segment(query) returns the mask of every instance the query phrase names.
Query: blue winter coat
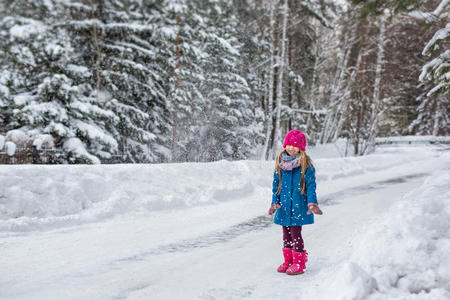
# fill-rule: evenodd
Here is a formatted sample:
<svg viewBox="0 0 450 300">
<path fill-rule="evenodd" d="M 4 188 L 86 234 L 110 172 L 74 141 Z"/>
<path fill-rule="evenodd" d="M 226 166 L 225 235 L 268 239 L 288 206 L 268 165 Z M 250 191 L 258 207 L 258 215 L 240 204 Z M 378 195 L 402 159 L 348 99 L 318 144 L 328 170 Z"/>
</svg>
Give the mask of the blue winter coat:
<svg viewBox="0 0 450 300">
<path fill-rule="evenodd" d="M 276 212 L 274 218 L 274 223 L 283 226 L 300 226 L 314 223 L 314 218 L 313 214 L 307 215 L 306 213 L 308 210 L 307 203 L 313 203 L 317 204 L 316 187 L 315 170 L 313 166 L 311 166 L 306 169 L 304 178 L 306 183 L 306 195 L 301 195 L 301 189 L 302 185 L 301 180 L 301 167 L 297 167 L 290 171 L 281 170 L 281 178 L 282 182 L 280 195 L 276 193 L 279 185 L 279 176 L 277 172 L 274 172 L 272 204 L 279 204 L 282 206 Z"/>
</svg>

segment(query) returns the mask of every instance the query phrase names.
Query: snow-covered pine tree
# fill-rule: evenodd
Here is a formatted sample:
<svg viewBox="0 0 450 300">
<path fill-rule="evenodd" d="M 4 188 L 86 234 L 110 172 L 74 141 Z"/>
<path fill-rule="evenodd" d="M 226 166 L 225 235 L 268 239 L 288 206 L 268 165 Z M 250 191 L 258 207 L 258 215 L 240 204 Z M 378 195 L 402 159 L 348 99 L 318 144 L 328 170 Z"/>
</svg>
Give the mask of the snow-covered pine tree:
<svg viewBox="0 0 450 300">
<path fill-rule="evenodd" d="M 241 76 L 240 64 L 244 63 L 240 60 L 240 50 L 241 44 L 236 37 L 237 20 L 230 14 L 232 10 L 229 3 L 225 1 L 205 0 L 198 0 L 198 6 L 202 13 L 203 18 L 201 42 L 207 56 L 203 58 L 202 66 L 205 76 L 199 87 L 205 100 L 203 112 L 199 117 L 200 123 L 198 134 L 195 143 L 201 145 L 200 160 L 241 159 L 254 155 L 253 150 L 254 141 L 260 134 L 261 129 L 254 125 L 254 111 L 249 98 L 249 88 L 245 78 Z"/>
<path fill-rule="evenodd" d="M 411 124 L 410 128 L 418 127 L 420 133 L 425 133 L 435 135 L 450 135 L 450 50 L 448 46 L 450 45 L 450 22 L 448 22 L 450 15 L 448 8 L 450 7 L 450 1 L 446 0 L 442 0 L 433 12 L 429 13 L 423 12 L 419 14 L 412 14 L 424 18 L 427 23 L 447 20 L 445 27 L 438 30 L 427 44 L 423 50 L 422 56 L 429 57 L 434 54 L 434 58 L 425 64 L 419 77 L 419 80 L 424 83 L 431 83 L 432 85 L 425 96 L 420 100 L 422 100 L 418 108 L 419 112 L 417 119 Z M 429 124 L 425 128 L 423 124 Z"/>
<path fill-rule="evenodd" d="M 91 66 L 96 84 L 95 94 L 100 95 L 99 100 L 118 117 L 117 124 L 109 128 L 118 139 L 120 151 L 123 155 L 124 160 L 130 162 L 155 162 L 168 160 L 170 156 L 170 122 L 167 111 L 168 104 L 167 99 L 168 90 L 165 84 L 168 79 L 165 71 L 164 58 L 159 52 L 162 41 L 156 33 L 161 26 L 160 9 L 159 3 L 146 3 L 129 0 L 116 0 L 112 1 L 80 1 L 80 3 L 71 2 L 66 4 L 73 18 L 63 24 L 72 34 L 73 38 L 79 42 L 83 59 L 86 65 Z"/>
<path fill-rule="evenodd" d="M 448 22 L 445 27 L 437 31 L 433 37 L 424 48 L 422 55 L 426 56 L 430 56 L 432 52 L 442 48 L 444 49 L 439 55 L 424 65 L 420 79 L 422 81 L 430 81 L 435 82 L 435 86 L 430 90 L 427 96 L 430 97 L 435 96 L 439 94 L 448 96 L 450 93 L 450 50 L 444 44 L 448 46 L 450 39 L 450 22 Z"/>
<path fill-rule="evenodd" d="M 427 87 L 422 88 L 425 90 L 417 99 L 419 103 L 417 107 L 418 114 L 416 119 L 410 124 L 409 129 L 410 131 L 420 135 L 449 135 L 448 127 L 449 121 L 449 115 L 448 108 L 450 105 L 448 98 L 444 100 L 442 95 L 437 95 L 433 97 L 429 97 L 427 94 L 432 88 L 432 84 L 426 83 Z M 443 107 L 439 106 L 443 104 L 445 105 Z"/>
<path fill-rule="evenodd" d="M 56 146 L 64 149 L 68 156 L 61 161 L 95 163 L 101 162 L 99 158 L 107 158 L 117 150 L 118 143 L 107 129 L 106 122 L 115 122 L 116 116 L 110 111 L 101 107 L 92 95 L 92 87 L 89 82 L 92 75 L 89 69 L 81 64 L 78 58 L 77 45 L 73 44 L 64 28 L 56 25 L 61 18 L 61 8 L 59 1 L 10 1 L 6 10 L 7 17 L 1 20 L 0 25 L 1 39 L 0 46 L 5 54 L 1 59 L 1 83 L 8 88 L 8 98 L 12 113 L 6 125 L 6 129 L 38 130 L 38 132 L 51 134 L 56 141 Z"/>
<path fill-rule="evenodd" d="M 233 12 L 233 15 L 238 19 L 235 31 L 238 39 L 241 44 L 240 53 L 240 59 L 242 62 L 239 66 L 241 75 L 246 79 L 250 91 L 249 100 L 254 111 L 254 117 L 252 121 L 252 125 L 255 129 L 254 144 L 258 147 L 266 141 L 268 146 L 269 139 L 263 136 L 272 132 L 272 129 L 267 130 L 267 126 L 273 126 L 273 121 L 271 115 L 273 107 L 269 100 L 274 98 L 268 96 L 274 90 L 269 87 L 269 82 L 273 84 L 273 80 L 267 80 L 268 77 L 273 78 L 273 67 L 274 62 L 273 49 L 274 44 L 272 40 L 274 27 L 273 22 L 274 9 L 272 9 L 272 20 L 270 17 L 270 5 L 274 6 L 274 1 L 260 1 L 246 0 L 248 1 L 235 0 L 230 8 Z M 255 151 L 260 152 L 257 148 Z M 261 158 L 262 154 L 258 153 Z"/>
<path fill-rule="evenodd" d="M 173 125 L 172 130 L 172 151 L 171 155 L 172 161 L 193 161 L 198 160 L 198 154 L 201 150 L 201 144 L 196 142 L 199 129 L 202 125 L 204 105 L 205 99 L 200 88 L 204 78 L 203 60 L 208 56 L 203 46 L 202 41 L 205 25 L 205 18 L 197 8 L 195 2 L 182 0 L 166 0 L 165 5 L 165 18 L 160 40 L 164 40 L 166 44 L 160 49 L 160 54 L 167 58 L 167 71 L 170 75 L 168 83 L 169 90 L 170 116 Z"/>
</svg>

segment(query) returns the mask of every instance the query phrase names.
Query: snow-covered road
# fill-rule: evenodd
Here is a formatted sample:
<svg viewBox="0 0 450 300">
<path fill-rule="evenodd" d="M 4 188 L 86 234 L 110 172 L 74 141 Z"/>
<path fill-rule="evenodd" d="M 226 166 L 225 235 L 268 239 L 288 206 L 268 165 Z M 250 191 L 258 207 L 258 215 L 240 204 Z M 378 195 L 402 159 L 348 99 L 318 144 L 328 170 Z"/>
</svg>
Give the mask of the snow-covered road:
<svg viewBox="0 0 450 300">
<path fill-rule="evenodd" d="M 445 151 L 438 152 L 433 149 L 420 150 L 431 154 L 421 161 L 401 160 L 409 151 L 399 153 L 398 158 L 391 157 L 394 168 L 379 170 L 367 168 L 349 175 L 335 176 L 331 180 L 319 182 L 319 198 L 325 214 L 316 218 L 316 224 L 303 227 L 305 246 L 310 254 L 307 273 L 297 276 L 288 276 L 275 271 L 281 260 L 281 227 L 271 224 L 271 217 L 264 215 L 271 198 L 267 188 L 259 190 L 255 184 L 250 194 L 239 188 L 245 197 L 186 207 L 147 212 L 140 210 L 79 224 L 46 228 L 38 230 L 3 231 L 0 235 L 0 299 L 264 299 L 364 299 L 374 291 L 383 292 L 372 277 L 357 264 L 351 263 L 350 258 L 361 252 L 361 240 L 369 233 L 374 234 L 374 228 L 386 227 L 385 218 L 399 213 L 392 206 L 407 196 L 409 192 L 420 187 L 428 176 L 440 169 L 448 175 L 448 156 Z M 366 247 L 390 248 L 380 238 L 380 244 L 374 242 Z M 443 194 L 448 193 L 441 184 L 434 184 Z M 229 189 L 221 197 L 234 194 Z M 435 297 L 446 295 L 445 291 Z"/>
<path fill-rule="evenodd" d="M 163 255 L 157 258 L 149 259 L 149 263 L 156 272 L 138 286 L 147 286 L 142 290 L 135 290 L 131 295 L 141 299 L 152 296 L 156 299 L 180 299 L 185 297 L 193 299 L 237 299 L 241 298 L 264 299 L 317 299 L 317 289 L 325 276 L 330 276 L 338 264 L 351 255 L 353 242 L 360 234 L 364 234 L 361 227 L 372 222 L 373 216 L 389 209 L 392 197 L 399 197 L 420 183 L 421 177 L 406 182 L 371 190 L 349 197 L 344 194 L 346 205 L 338 204 L 326 207 L 326 217 L 317 219 L 316 226 L 304 226 L 304 238 L 310 257 L 308 272 L 300 276 L 288 276 L 274 271 L 281 261 L 281 227 L 274 225 L 262 230 L 252 230 L 225 243 L 218 243 L 205 248 L 185 253 Z M 334 299 L 330 294 L 324 299 Z"/>
</svg>

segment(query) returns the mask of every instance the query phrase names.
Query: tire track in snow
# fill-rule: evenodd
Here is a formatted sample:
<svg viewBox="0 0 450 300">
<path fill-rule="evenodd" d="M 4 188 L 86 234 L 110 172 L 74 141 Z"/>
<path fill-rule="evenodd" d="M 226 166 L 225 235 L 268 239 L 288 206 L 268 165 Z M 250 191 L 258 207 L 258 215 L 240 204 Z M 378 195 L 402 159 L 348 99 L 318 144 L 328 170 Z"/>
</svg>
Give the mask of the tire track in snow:
<svg viewBox="0 0 450 300">
<path fill-rule="evenodd" d="M 413 174 L 405 176 L 394 178 L 387 180 L 378 181 L 368 184 L 346 189 L 341 191 L 328 194 L 324 196 L 319 199 L 319 203 L 322 205 L 333 205 L 341 203 L 339 200 L 349 196 L 356 196 L 356 195 L 375 190 L 384 188 L 393 185 L 403 183 L 416 178 L 424 177 L 430 174 L 427 173 L 416 173 L 418 174 Z"/>
</svg>

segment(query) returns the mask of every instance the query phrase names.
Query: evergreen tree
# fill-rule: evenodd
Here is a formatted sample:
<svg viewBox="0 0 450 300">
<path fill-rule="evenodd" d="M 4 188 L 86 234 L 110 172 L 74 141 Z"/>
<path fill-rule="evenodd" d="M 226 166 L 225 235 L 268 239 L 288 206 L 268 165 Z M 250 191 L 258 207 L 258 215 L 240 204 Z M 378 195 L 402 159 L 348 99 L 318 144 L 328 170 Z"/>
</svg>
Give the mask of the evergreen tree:
<svg viewBox="0 0 450 300">
<path fill-rule="evenodd" d="M 410 124 L 409 129 L 412 132 L 422 135 L 448 135 L 450 132 L 449 127 L 450 121 L 449 117 L 450 113 L 449 111 L 450 103 L 449 98 L 439 94 L 429 98 L 428 92 L 423 92 L 417 99 L 420 103 L 417 108 L 418 114 L 416 119 Z M 424 88 L 426 91 L 430 90 L 431 84 L 428 83 L 428 89 Z"/>
<path fill-rule="evenodd" d="M 448 45 L 450 40 L 450 22 L 447 23 L 445 28 L 438 30 L 433 37 L 425 47 L 422 53 L 425 56 L 430 56 L 432 52 L 442 48 L 446 49 L 436 57 L 423 66 L 423 70 L 420 76 L 420 81 L 428 81 L 435 82 L 435 86 L 430 90 L 427 96 L 430 97 L 440 94 L 446 96 L 450 95 L 450 81 L 449 77 L 450 73 L 450 50 L 442 46 L 446 44 Z"/>
<path fill-rule="evenodd" d="M 21 1 L 9 6 L 8 15 L 13 16 L 2 20 L 2 32 L 5 37 L 1 47 L 5 53 L 1 66 L 13 75 L 3 72 L 2 82 L 14 82 L 15 86 L 8 90 L 10 101 L 17 106 L 12 118 L 8 123 L 9 128 L 40 128 L 43 132 L 52 133 L 59 142 L 56 146 L 63 147 L 68 152 L 79 153 L 82 161 L 110 160 L 112 154 L 123 152 L 123 160 L 132 162 L 161 161 L 168 159 L 170 121 L 168 115 L 166 66 L 164 56 L 159 54 L 161 35 L 157 32 L 164 32 L 163 24 L 151 23 L 158 19 L 158 4 L 145 4 L 133 1 L 117 0 L 113 1 Z M 70 160 L 79 161 L 76 155 L 72 155 Z M 70 148 L 63 143 L 70 140 Z"/>
<path fill-rule="evenodd" d="M 163 46 L 164 54 L 167 59 L 167 71 L 170 75 L 169 84 L 170 118 L 173 124 L 172 133 L 172 161 L 189 161 L 198 160 L 197 156 L 201 149 L 201 145 L 195 142 L 200 123 L 203 119 L 201 115 L 204 109 L 204 96 L 200 88 L 204 77 L 203 61 L 208 55 L 203 48 L 201 37 L 204 33 L 204 18 L 198 10 L 195 2 L 182 0 L 169 0 L 165 3 L 166 11 L 165 22 L 163 26 L 166 34 L 166 39 L 160 39 L 168 42 Z"/>
<path fill-rule="evenodd" d="M 115 115 L 110 111 L 101 107 L 95 102 L 91 92 L 92 88 L 89 83 L 89 79 L 92 75 L 89 69 L 78 63 L 76 49 L 64 28 L 56 26 L 59 12 L 57 3 L 49 1 L 22 1 L 12 3 L 8 8 L 8 16 L 0 22 L 0 28 L 3 38 L 0 44 L 5 54 L 1 63 L 2 69 L 2 80 L 9 89 L 9 105 L 13 109 L 6 129 L 19 128 L 26 131 L 35 130 L 52 135 L 56 141 L 56 145 L 65 149 L 69 156 L 69 162 L 99 162 L 99 158 L 107 157 L 117 149 L 117 142 L 106 129 L 105 122 L 109 120 L 115 121 Z"/>
<path fill-rule="evenodd" d="M 157 34 L 160 27 L 157 11 L 161 8 L 156 3 L 150 4 L 128 0 L 117 0 L 113 1 L 104 1 L 88 2 L 82 6 L 73 3 L 67 4 L 72 16 L 72 21 L 64 23 L 73 36 L 83 47 L 81 52 L 85 65 L 92 66 L 97 95 L 104 95 L 98 99 L 119 118 L 116 124 L 109 124 L 109 128 L 117 139 L 119 143 L 119 148 L 126 161 L 133 162 L 154 162 L 168 159 L 167 151 L 169 142 L 168 133 L 170 129 L 170 123 L 167 114 L 167 95 L 168 91 L 164 84 L 167 80 L 164 65 L 159 52 L 160 46 L 160 35 Z M 151 17 L 154 12 L 157 18 Z"/>
<path fill-rule="evenodd" d="M 246 80 L 240 74 L 239 66 L 242 62 L 240 58 L 240 51 L 241 45 L 236 37 L 237 20 L 232 17 L 230 6 L 225 2 L 205 0 L 200 4 L 205 16 L 209 17 L 204 24 L 203 46 L 208 56 L 204 61 L 205 80 L 201 83 L 201 88 L 206 100 L 205 113 L 205 122 L 202 126 L 203 137 L 206 148 L 203 154 L 207 160 L 230 159 L 241 159 L 252 153 L 253 138 L 258 135 L 251 123 L 253 119 L 253 111 L 249 101 L 249 90 Z"/>
<path fill-rule="evenodd" d="M 424 48 L 422 53 L 425 57 L 429 57 L 434 54 L 434 58 L 423 66 L 422 71 L 419 78 L 422 82 L 431 84 L 431 89 L 429 89 L 425 97 L 422 97 L 421 102 L 418 108 L 419 113 L 417 119 L 411 124 L 410 128 L 418 127 L 421 134 L 425 133 L 435 135 L 448 135 L 450 132 L 450 70 L 450 51 L 448 48 L 450 40 L 450 22 L 447 22 L 444 28 L 438 30 Z M 450 6 L 449 1 L 441 1 L 433 12 L 420 14 L 421 17 L 425 17 L 425 21 L 435 23 L 447 19 L 449 15 L 444 11 Z"/>
</svg>

